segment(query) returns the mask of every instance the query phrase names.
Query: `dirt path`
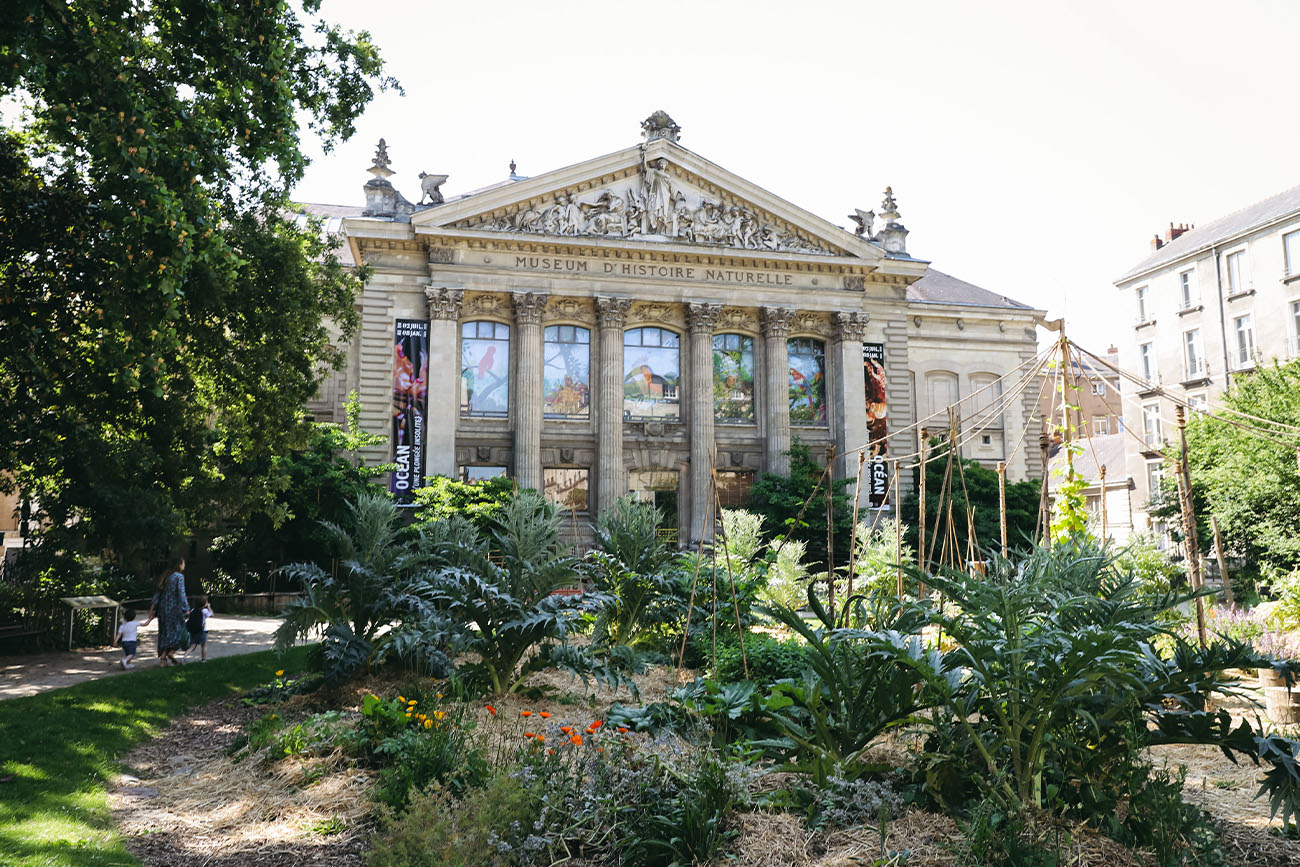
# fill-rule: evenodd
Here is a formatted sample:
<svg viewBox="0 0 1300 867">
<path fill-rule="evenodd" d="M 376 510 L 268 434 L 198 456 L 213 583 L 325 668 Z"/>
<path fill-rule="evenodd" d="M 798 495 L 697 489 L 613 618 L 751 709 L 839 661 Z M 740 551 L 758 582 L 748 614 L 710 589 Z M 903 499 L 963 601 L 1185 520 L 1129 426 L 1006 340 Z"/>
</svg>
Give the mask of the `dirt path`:
<svg viewBox="0 0 1300 867">
<path fill-rule="evenodd" d="M 132 674 L 121 667 L 121 648 L 101 647 L 46 654 L 0 656 L 0 700 L 31 695 L 101 677 Z M 273 646 L 273 633 L 281 621 L 277 617 L 217 615 L 208 620 L 208 654 L 210 658 L 229 656 L 269 649 Z M 139 630 L 140 643 L 134 670 L 156 667 L 157 621 Z M 199 664 L 199 652 L 194 648 L 185 659 L 187 664 Z"/>
</svg>

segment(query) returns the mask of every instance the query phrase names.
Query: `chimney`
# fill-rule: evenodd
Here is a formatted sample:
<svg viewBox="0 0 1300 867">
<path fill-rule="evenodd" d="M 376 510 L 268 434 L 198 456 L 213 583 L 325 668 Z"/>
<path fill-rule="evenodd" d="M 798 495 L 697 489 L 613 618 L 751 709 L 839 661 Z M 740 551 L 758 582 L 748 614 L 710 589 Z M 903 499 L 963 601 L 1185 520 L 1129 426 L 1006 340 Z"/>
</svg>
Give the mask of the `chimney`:
<svg viewBox="0 0 1300 867">
<path fill-rule="evenodd" d="M 1184 224 L 1180 224 L 1176 226 L 1171 222 L 1165 236 L 1164 241 L 1166 244 L 1171 242 L 1190 230 L 1191 226 Z"/>
<path fill-rule="evenodd" d="M 1152 237 L 1151 243 L 1151 252 L 1155 252 L 1162 248 L 1164 242 L 1158 234 Z"/>
</svg>

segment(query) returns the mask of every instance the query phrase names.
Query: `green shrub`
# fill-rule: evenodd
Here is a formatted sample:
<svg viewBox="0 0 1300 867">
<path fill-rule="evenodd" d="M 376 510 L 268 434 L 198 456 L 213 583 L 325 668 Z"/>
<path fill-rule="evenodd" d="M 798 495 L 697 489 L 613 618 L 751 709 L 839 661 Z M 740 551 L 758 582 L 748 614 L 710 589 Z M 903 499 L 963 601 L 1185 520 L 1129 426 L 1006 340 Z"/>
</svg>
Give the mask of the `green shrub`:
<svg viewBox="0 0 1300 867">
<path fill-rule="evenodd" d="M 807 664 L 807 645 L 798 639 L 779 640 L 769 635 L 760 633 L 746 633 L 743 640 L 745 657 L 742 661 L 741 643 L 732 637 L 719 641 L 718 650 L 714 663 L 716 678 L 724 683 L 747 679 L 765 687 L 779 680 L 800 677 Z M 744 668 L 747 661 L 748 675 Z"/>
<path fill-rule="evenodd" d="M 497 774 L 484 787 L 470 791 L 462 799 L 443 787 L 435 785 L 412 796 L 406 810 L 400 813 L 388 807 L 379 809 L 381 829 L 373 839 L 366 861 L 367 867 L 500 867 L 530 863 L 500 836 L 502 831 L 509 835 L 511 828 L 532 829 L 540 806 L 530 787 L 522 786 L 508 774 Z"/>
<path fill-rule="evenodd" d="M 437 475 L 429 480 L 428 486 L 415 490 L 416 516 L 419 523 L 429 523 L 457 516 L 468 518 L 480 529 L 486 529 L 489 521 L 498 516 L 515 494 L 515 483 L 507 477 L 501 476 L 479 481 L 465 482 Z"/>
</svg>

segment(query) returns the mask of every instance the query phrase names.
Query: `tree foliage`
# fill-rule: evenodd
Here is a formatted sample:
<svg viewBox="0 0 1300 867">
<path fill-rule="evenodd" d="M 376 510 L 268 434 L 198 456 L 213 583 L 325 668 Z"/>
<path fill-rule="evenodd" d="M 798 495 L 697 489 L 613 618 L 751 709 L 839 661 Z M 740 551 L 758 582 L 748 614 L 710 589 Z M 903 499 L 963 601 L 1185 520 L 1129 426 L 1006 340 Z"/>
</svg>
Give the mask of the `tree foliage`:
<svg viewBox="0 0 1300 867">
<path fill-rule="evenodd" d="M 0 129 L 0 405 L 0 483 L 21 490 L 61 547 L 101 547 L 121 555 L 166 543 L 219 510 L 269 500 L 274 484 L 249 472 L 265 454 L 277 454 L 301 435 L 300 406 L 313 393 L 321 364 L 335 361 L 327 319 L 346 336 L 355 325 L 351 302 L 358 278 L 345 272 L 316 227 L 300 229 L 286 218 L 287 194 L 307 165 L 297 143 L 304 124 L 328 145 L 348 136 L 381 77 L 382 63 L 367 34 L 346 34 L 318 19 L 318 0 L 294 8 L 282 2 L 164 4 L 103 0 L 63 3 L 17 0 L 0 19 L 0 93 L 18 105 L 15 122 Z"/>
<path fill-rule="evenodd" d="M 791 468 L 788 477 L 765 472 L 750 488 L 750 509 L 762 517 L 766 532 L 804 543 L 806 562 L 810 569 L 819 565 L 824 570 L 827 559 L 827 524 L 826 486 L 831 486 L 835 561 L 839 566 L 847 562 L 852 524 L 852 506 L 846 489 L 853 481 L 848 479 L 823 478 L 825 468 L 814 461 L 810 447 L 796 438 L 789 451 Z"/>
<path fill-rule="evenodd" d="M 1199 517 L 1215 514 L 1227 547 L 1250 562 L 1283 571 L 1300 567 L 1300 537 L 1295 530 L 1300 524 L 1300 484 L 1295 447 L 1300 441 L 1294 434 L 1277 436 L 1296 445 L 1273 443 L 1225 422 L 1197 414 L 1187 426 L 1189 468 Z M 1236 378 L 1234 387 L 1222 397 L 1223 407 L 1281 423 L 1300 426 L 1300 360 L 1258 369 L 1252 374 Z M 1199 537 L 1206 546 L 1213 538 L 1207 525 L 1200 529 Z"/>
<path fill-rule="evenodd" d="M 973 460 L 954 460 L 946 495 L 941 498 L 947 467 L 947 447 L 942 440 L 934 439 L 926 468 L 926 549 L 933 547 L 933 559 L 939 558 L 945 536 L 948 506 L 951 502 L 957 548 L 965 555 L 969 533 L 966 516 L 968 507 L 974 507 L 974 525 L 977 549 L 1000 544 L 998 485 L 997 473 Z M 1041 493 L 1041 481 L 1026 480 L 1006 484 L 1008 542 L 1012 547 L 1021 546 L 1033 539 Z M 919 496 L 913 493 L 904 498 L 903 515 L 914 523 L 906 529 L 906 543 L 916 548 L 919 529 L 914 522 L 919 509 Z M 936 542 L 933 531 L 941 521 L 943 525 Z"/>
</svg>

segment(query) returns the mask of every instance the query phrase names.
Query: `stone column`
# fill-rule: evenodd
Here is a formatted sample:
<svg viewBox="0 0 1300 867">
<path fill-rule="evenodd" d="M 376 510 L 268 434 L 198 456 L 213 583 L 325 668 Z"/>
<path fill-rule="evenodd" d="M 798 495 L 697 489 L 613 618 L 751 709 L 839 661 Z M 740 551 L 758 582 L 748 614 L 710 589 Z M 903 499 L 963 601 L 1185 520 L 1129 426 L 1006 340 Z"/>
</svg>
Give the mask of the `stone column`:
<svg viewBox="0 0 1300 867">
<path fill-rule="evenodd" d="M 596 304 L 599 330 L 599 361 L 597 399 L 597 497 L 595 506 L 598 511 L 606 509 L 625 492 L 623 445 L 623 393 L 624 341 L 623 331 L 631 299 L 619 298 L 596 298 Z"/>
<path fill-rule="evenodd" d="M 430 328 L 427 395 L 425 471 L 426 481 L 436 474 L 456 478 L 458 470 L 456 458 L 456 432 L 459 404 L 460 377 L 454 373 L 461 369 L 459 354 L 459 321 L 463 290 L 431 287 L 425 290 Z"/>
<path fill-rule="evenodd" d="M 713 538 L 713 525 L 708 506 L 715 442 L 712 338 L 715 323 L 721 311 L 721 304 L 687 303 L 687 314 L 689 329 L 690 363 L 688 380 L 690 447 L 689 538 L 692 543 Z"/>
<path fill-rule="evenodd" d="M 766 453 L 765 465 L 768 472 L 786 476 L 791 472 L 788 451 L 791 445 L 789 409 L 789 364 L 787 340 L 794 317 L 794 311 L 789 309 L 763 307 L 762 318 L 765 352 L 764 386 L 766 427 L 765 441 Z"/>
<path fill-rule="evenodd" d="M 514 449 L 515 478 L 520 488 L 543 491 L 543 475 L 540 450 L 543 413 L 542 389 L 543 373 L 543 346 L 542 317 L 548 295 L 541 293 L 515 293 L 512 297 L 514 306 L 517 340 L 516 380 L 514 384 L 515 404 Z"/>
<path fill-rule="evenodd" d="M 861 313 L 834 313 L 835 335 L 830 355 L 831 385 L 836 412 L 835 439 L 837 458 L 835 472 L 837 478 L 856 477 L 858 461 L 856 449 L 867 445 L 868 435 L 865 404 L 865 387 L 863 353 L 863 338 L 869 316 Z M 870 477 L 864 473 L 864 487 L 861 492 L 860 503 L 869 503 Z"/>
</svg>

